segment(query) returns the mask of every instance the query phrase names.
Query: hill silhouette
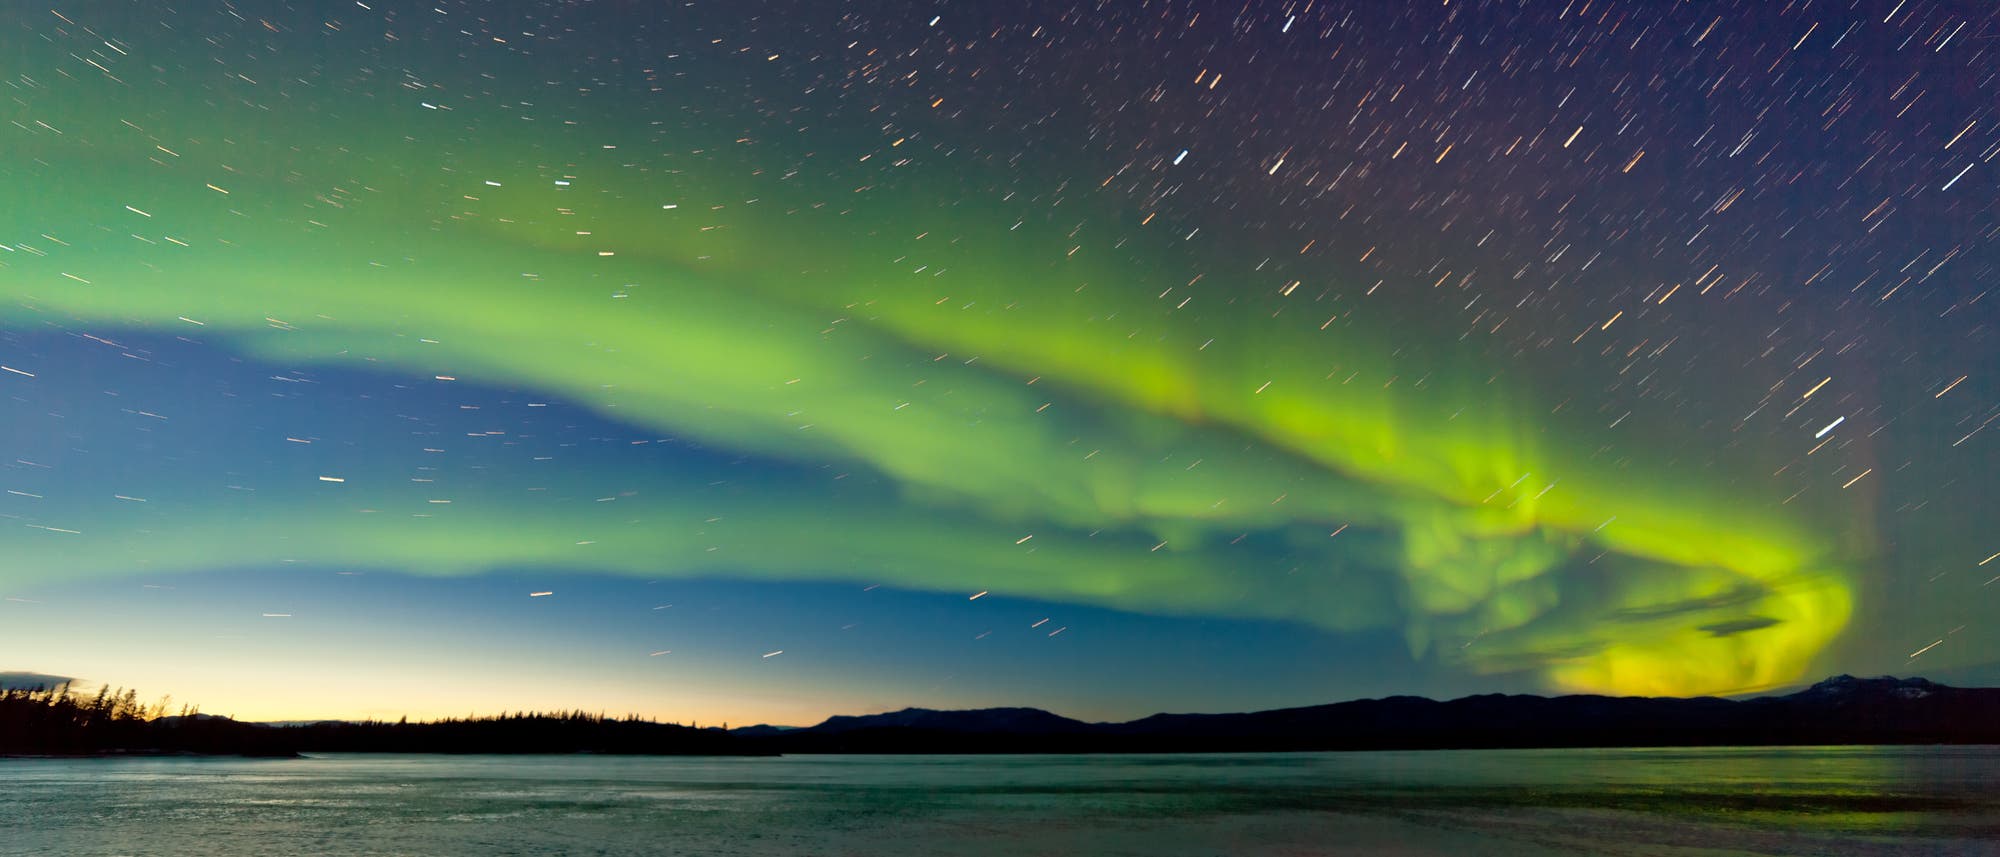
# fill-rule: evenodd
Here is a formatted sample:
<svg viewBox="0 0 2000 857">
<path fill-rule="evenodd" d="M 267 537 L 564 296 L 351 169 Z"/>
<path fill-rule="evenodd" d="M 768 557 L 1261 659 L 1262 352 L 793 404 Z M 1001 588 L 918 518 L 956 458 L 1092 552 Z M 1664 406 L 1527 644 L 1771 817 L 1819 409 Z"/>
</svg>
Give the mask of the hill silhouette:
<svg viewBox="0 0 2000 857">
<path fill-rule="evenodd" d="M 740 735 L 787 753 L 842 752 L 891 753 L 976 752 L 1193 752 L 1645 746 L 2000 743 L 2000 689 L 1958 689 L 1919 678 L 1857 678 L 1843 674 L 1792 694 L 1748 699 L 1500 695 L 1475 695 L 1447 701 L 1401 696 L 1247 713 L 1217 714 L 1159 714 L 1123 723 L 1085 723 L 1034 709 L 1013 708 L 955 711 L 916 709 L 859 717 L 837 717 L 801 730 L 751 726 Z"/>
<path fill-rule="evenodd" d="M 144 706 L 131 691 L 103 690 L 91 698 L 60 688 L 0 690 L 0 754 L 81 755 L 148 753 L 287 755 L 310 752 L 679 754 L 1209 752 L 1510 748 L 2000 743 L 2000 688 L 1957 688 L 1918 678 L 1857 678 L 1843 674 L 1794 693 L 1748 699 L 1479 695 L 1445 701 L 1403 696 L 1246 713 L 1159 714 L 1123 723 L 1087 723 L 1029 707 L 948 711 L 914 708 L 874 715 L 836 716 L 804 729 L 758 725 L 729 731 L 575 712 L 519 714 L 413 723 L 327 721 L 284 725 L 246 723 L 184 710 L 168 717 L 165 702 Z"/>
</svg>

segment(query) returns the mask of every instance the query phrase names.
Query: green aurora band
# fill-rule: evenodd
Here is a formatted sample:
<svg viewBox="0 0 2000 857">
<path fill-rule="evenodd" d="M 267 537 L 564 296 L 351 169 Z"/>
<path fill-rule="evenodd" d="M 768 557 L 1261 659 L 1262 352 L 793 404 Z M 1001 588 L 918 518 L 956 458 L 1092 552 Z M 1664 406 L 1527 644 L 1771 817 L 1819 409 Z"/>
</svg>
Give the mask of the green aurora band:
<svg viewBox="0 0 2000 857">
<path fill-rule="evenodd" d="M 1189 276 L 1132 211 L 1065 214 L 961 190 L 963 164 L 911 169 L 892 186 L 856 191 L 877 168 L 842 150 L 847 167 L 730 143 L 723 132 L 514 129 L 499 112 L 386 110 L 357 100 L 352 116 L 278 119 L 243 105 L 131 93 L 104 81 L 64 80 L 22 113 L 48 126 L 9 125 L 0 195 L 42 202 L 0 209 L 0 323 L 25 326 L 61 321 L 199 337 L 279 365 L 342 364 L 546 391 L 624 421 L 755 454 L 879 473 L 892 489 L 788 489 L 775 496 L 635 498 L 616 511 L 524 509 L 516 485 L 457 492 L 446 509 L 389 475 L 283 489 L 289 512 L 248 526 L 230 512 L 98 510 L 73 538 L 17 527 L 4 536 L 0 582 L 305 562 L 447 575 L 521 565 L 630 574 L 863 579 L 922 589 L 1009 594 L 1158 612 L 1298 621 L 1334 631 L 1399 627 L 1413 649 L 1480 672 L 1533 671 L 1552 689 L 1629 693 L 1731 693 L 1800 678 L 1849 621 L 1866 530 L 1829 515 L 1787 514 L 1756 485 L 1600 451 L 1605 439 L 1566 421 L 1478 352 L 1367 309 L 1287 311 L 1280 295 L 1233 302 L 1206 291 L 1190 308 L 1155 296 Z M 1279 566 L 1230 548 L 1245 535 L 1287 546 Z M 261 129 L 257 141 L 218 136 L 211 128 Z"/>
</svg>

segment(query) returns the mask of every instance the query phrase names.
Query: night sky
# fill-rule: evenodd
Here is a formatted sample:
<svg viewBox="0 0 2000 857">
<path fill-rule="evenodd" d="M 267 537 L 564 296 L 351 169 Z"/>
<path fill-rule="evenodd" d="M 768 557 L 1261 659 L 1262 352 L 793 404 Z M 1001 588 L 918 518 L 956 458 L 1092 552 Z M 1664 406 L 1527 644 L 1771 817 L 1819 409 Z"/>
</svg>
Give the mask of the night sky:
<svg viewBox="0 0 2000 857">
<path fill-rule="evenodd" d="M 1992 611 L 2000 596 L 2000 342 L 1997 311 L 2000 12 L 1978 2 L 927 2 L 64 2 L 0 10 L 0 666 L 130 687 L 245 718 L 432 716 L 561 707 L 743 725 L 921 706 L 1033 705 L 1088 719 L 1265 708 L 1400 692 L 1748 693 L 1848 672 L 2000 684 Z"/>
</svg>

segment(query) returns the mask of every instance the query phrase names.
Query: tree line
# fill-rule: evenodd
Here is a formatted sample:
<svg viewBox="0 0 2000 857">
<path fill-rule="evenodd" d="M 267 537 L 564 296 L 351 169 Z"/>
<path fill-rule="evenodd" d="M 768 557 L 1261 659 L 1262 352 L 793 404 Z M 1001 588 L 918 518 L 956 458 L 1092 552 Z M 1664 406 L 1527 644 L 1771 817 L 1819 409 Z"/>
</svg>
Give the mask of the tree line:
<svg viewBox="0 0 2000 857">
<path fill-rule="evenodd" d="M 287 725 L 253 724 L 202 714 L 193 706 L 182 706 L 175 714 L 170 698 L 144 704 L 135 691 L 107 686 L 88 696 L 64 686 L 0 689 L 0 755 L 64 756 L 197 754 L 261 756 L 290 756 L 305 752 L 510 753 L 563 753 L 739 755 L 762 753 L 723 731 L 656 722 L 636 716 L 615 717 L 581 711 L 521 712 L 484 717 L 451 718 L 425 722 L 335 721 Z"/>
</svg>

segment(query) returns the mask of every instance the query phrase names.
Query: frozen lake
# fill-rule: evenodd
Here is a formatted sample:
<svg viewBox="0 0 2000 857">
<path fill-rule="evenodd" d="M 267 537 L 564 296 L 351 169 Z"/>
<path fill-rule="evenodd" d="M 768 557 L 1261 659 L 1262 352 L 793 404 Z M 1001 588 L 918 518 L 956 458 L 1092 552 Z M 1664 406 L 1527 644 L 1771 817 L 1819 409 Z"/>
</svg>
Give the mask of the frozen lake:
<svg viewBox="0 0 2000 857">
<path fill-rule="evenodd" d="M 1121 756 L 801 756 L 780 758 L 329 756 L 290 760 L 194 759 L 0 760 L 0 854 L 118 855 L 1010 855 L 1103 854 L 1160 855 L 1527 855 L 2000 854 L 2000 747 L 1894 747 L 1400 752 L 1328 754 Z"/>
</svg>

